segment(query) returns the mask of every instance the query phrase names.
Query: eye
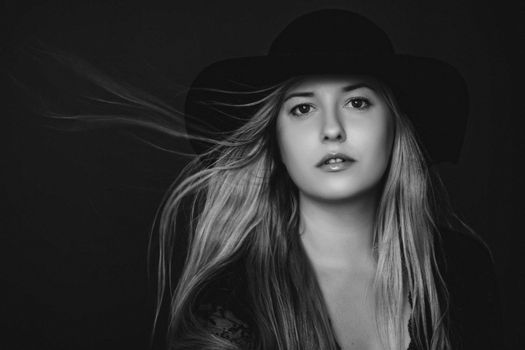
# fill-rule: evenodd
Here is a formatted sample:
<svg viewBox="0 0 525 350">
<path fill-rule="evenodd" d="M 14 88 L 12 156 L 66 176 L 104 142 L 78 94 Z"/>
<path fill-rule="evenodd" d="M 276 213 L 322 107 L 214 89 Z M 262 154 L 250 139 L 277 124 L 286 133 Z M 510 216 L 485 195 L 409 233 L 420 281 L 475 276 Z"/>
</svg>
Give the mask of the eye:
<svg viewBox="0 0 525 350">
<path fill-rule="evenodd" d="M 366 98 L 360 97 L 354 97 L 350 99 L 349 99 L 347 103 L 347 105 L 349 105 L 353 108 L 360 110 L 363 110 L 369 108 L 371 105 L 370 101 Z"/>
<path fill-rule="evenodd" d="M 290 110 L 290 113 L 295 116 L 301 116 L 309 113 L 313 110 L 313 106 L 309 104 L 303 104 L 305 103 L 297 105 Z"/>
</svg>

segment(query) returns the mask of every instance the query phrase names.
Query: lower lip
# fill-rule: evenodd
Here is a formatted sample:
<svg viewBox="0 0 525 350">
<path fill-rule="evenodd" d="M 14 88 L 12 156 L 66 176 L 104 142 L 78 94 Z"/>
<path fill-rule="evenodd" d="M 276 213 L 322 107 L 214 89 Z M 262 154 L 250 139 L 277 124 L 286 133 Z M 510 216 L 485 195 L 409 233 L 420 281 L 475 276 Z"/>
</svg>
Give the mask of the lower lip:
<svg viewBox="0 0 525 350">
<path fill-rule="evenodd" d="M 336 172 L 344 170 L 350 167 L 354 162 L 355 161 L 343 161 L 343 162 L 328 164 L 324 164 L 319 167 L 324 171 L 332 172 Z"/>
</svg>

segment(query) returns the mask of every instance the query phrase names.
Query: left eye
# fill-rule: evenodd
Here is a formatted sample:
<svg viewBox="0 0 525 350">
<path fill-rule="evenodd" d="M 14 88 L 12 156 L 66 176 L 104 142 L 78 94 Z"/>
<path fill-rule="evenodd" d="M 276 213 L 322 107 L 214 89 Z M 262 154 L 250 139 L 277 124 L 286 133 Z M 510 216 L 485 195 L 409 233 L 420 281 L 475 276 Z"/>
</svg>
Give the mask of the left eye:
<svg viewBox="0 0 525 350">
<path fill-rule="evenodd" d="M 349 100 L 348 103 L 350 106 L 356 109 L 365 109 L 369 107 L 370 107 L 371 104 L 369 100 L 365 98 L 356 97 Z"/>
</svg>

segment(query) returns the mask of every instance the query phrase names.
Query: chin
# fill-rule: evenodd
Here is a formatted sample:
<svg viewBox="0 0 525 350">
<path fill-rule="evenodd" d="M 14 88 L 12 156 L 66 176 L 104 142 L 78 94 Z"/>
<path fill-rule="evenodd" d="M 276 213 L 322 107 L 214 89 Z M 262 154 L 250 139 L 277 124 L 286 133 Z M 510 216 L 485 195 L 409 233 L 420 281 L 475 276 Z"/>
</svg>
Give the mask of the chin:
<svg viewBox="0 0 525 350">
<path fill-rule="evenodd" d="M 366 198 L 370 196 L 375 196 L 377 186 L 368 184 L 350 184 L 336 184 L 339 186 L 331 186 L 325 187 L 314 192 L 310 191 L 309 196 L 323 202 L 341 202 L 350 201 L 358 199 L 362 199 Z"/>
<path fill-rule="evenodd" d="M 352 191 L 342 192 L 343 191 L 336 193 L 328 193 L 323 195 L 322 198 L 327 202 L 343 202 L 352 201 L 362 197 L 367 193 L 364 191 Z"/>
</svg>

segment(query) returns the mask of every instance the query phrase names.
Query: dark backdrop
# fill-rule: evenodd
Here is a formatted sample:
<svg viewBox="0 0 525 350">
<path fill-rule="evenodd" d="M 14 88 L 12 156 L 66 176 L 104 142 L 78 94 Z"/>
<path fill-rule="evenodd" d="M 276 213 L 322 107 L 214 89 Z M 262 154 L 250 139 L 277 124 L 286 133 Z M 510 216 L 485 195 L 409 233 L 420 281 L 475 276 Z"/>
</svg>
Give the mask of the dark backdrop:
<svg viewBox="0 0 525 350">
<path fill-rule="evenodd" d="M 43 42 L 79 55 L 120 79 L 139 85 L 181 107 L 181 96 L 174 96 L 179 86 L 187 86 L 202 67 L 216 60 L 233 56 L 264 54 L 274 36 L 296 15 L 318 8 L 335 7 L 351 9 L 370 17 L 389 33 L 398 51 L 444 59 L 457 67 L 465 75 L 471 94 L 471 117 L 461 159 L 458 164 L 443 164 L 438 167 L 460 216 L 484 238 L 492 250 L 500 283 L 506 344 L 509 349 L 523 348 L 524 313 L 523 230 L 517 219 L 523 208 L 518 197 L 518 166 L 524 160 L 517 143 L 524 134 L 517 121 L 524 118 L 522 76 L 524 14 L 518 3 L 444 0 L 440 1 L 333 1 L 288 1 L 172 1 L 168 7 L 142 6 L 106 0 L 102 6 L 93 2 L 63 5 L 42 1 L 29 5 L 6 1 L 3 13 L 7 15 L 6 40 L 1 53 L 12 64 L 17 51 L 27 43 Z M 154 281 L 147 278 L 147 246 L 153 216 L 166 188 L 184 164 L 184 159 L 149 147 L 122 130 L 114 129 L 72 133 L 49 130 L 37 125 L 21 102 L 8 93 L 1 121 L 4 179 L 2 189 L 2 261 L 3 323 L 0 327 L 6 334 L 0 338 L 0 348 L 8 349 L 147 349 L 153 315 Z M 142 133 L 147 138 L 169 145 L 170 140 Z"/>
</svg>

